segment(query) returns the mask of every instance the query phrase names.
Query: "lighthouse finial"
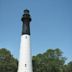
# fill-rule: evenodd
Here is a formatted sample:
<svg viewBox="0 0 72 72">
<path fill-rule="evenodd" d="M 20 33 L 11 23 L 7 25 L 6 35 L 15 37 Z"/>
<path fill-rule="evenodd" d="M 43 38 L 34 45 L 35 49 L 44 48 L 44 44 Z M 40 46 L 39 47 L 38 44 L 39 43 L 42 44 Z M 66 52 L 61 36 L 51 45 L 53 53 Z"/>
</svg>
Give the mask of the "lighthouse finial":
<svg viewBox="0 0 72 72">
<path fill-rule="evenodd" d="M 29 10 L 27 9 L 25 9 L 24 12 L 24 14 L 29 14 Z"/>
</svg>

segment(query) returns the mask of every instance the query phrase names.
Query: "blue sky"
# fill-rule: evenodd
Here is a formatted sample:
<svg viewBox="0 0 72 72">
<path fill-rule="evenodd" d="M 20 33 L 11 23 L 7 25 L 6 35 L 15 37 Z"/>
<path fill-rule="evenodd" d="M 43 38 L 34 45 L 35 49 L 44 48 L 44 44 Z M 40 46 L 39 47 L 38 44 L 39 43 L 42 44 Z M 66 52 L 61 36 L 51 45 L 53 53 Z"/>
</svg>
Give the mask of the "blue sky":
<svg viewBox="0 0 72 72">
<path fill-rule="evenodd" d="M 22 30 L 21 24 L 22 26 L 21 18 L 23 14 L 23 10 L 27 8 L 28 9 L 30 10 L 31 18 L 32 16 L 32 21 L 30 25 L 31 25 L 31 41 L 32 55 L 36 55 L 36 54 L 45 52 L 46 50 L 50 48 L 54 49 L 56 48 L 60 48 L 64 53 L 63 55 L 67 57 L 69 62 L 71 59 L 72 61 L 72 0 L 0 0 L 0 48 L 6 48 L 11 51 L 11 52 L 14 56 L 14 57 L 18 58 L 19 56 L 20 43 L 21 33 L 21 28 Z"/>
</svg>

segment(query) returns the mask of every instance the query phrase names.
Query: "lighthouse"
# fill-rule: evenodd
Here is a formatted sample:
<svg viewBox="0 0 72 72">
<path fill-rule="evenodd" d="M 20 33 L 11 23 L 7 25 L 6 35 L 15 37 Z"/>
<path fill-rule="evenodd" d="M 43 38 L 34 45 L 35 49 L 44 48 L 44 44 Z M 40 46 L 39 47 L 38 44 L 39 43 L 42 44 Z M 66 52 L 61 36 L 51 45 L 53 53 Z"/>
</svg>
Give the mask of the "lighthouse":
<svg viewBox="0 0 72 72">
<path fill-rule="evenodd" d="M 21 38 L 20 51 L 19 61 L 18 68 L 18 72 L 32 72 L 32 58 L 30 44 L 30 26 L 31 18 L 29 12 L 30 11 L 26 9 L 25 11 L 24 9 L 24 13 L 21 20 L 22 20 L 22 31 Z"/>
</svg>

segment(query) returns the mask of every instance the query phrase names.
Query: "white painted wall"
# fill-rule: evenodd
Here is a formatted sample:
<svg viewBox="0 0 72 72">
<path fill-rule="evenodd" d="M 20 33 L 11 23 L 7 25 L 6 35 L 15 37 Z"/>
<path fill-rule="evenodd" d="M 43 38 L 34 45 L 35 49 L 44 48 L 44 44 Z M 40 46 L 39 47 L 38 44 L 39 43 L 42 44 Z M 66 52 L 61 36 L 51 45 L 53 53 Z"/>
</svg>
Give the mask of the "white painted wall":
<svg viewBox="0 0 72 72">
<path fill-rule="evenodd" d="M 21 42 L 20 51 L 20 55 L 18 68 L 18 72 L 32 72 L 32 58 L 30 46 L 30 36 L 28 35 L 22 35 L 21 38 Z"/>
</svg>

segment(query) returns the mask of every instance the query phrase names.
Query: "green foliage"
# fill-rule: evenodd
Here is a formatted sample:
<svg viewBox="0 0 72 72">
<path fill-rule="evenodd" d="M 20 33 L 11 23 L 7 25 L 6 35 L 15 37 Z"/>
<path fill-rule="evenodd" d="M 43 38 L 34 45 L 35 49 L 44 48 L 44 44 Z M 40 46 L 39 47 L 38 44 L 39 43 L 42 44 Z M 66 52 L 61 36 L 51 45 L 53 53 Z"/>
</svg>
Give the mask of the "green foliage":
<svg viewBox="0 0 72 72">
<path fill-rule="evenodd" d="M 7 49 L 3 48 L 1 49 L 0 50 L 0 72 L 16 72 L 17 70 L 17 66 L 18 62 L 17 61 L 11 54 Z"/>
<path fill-rule="evenodd" d="M 70 62 L 69 62 L 67 66 L 67 70 L 68 72 L 72 72 L 72 61 Z"/>
<path fill-rule="evenodd" d="M 65 60 L 66 58 L 62 56 L 62 52 L 63 53 L 59 48 L 55 49 L 48 49 L 45 53 L 41 54 L 36 55 L 38 56 L 33 56 L 33 72 L 62 72 L 63 70 L 63 66 L 65 62 Z"/>
</svg>

